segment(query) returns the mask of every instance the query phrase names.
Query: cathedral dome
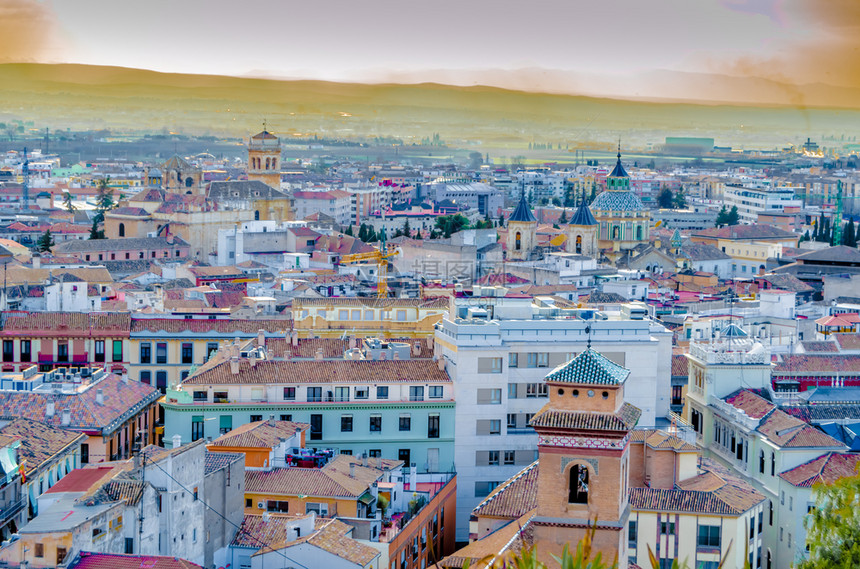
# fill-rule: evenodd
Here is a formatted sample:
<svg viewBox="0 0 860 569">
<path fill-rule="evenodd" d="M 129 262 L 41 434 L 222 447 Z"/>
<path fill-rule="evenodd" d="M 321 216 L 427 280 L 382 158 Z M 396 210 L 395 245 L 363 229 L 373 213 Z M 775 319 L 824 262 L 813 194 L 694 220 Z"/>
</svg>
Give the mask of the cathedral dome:
<svg viewBox="0 0 860 569">
<path fill-rule="evenodd" d="M 644 210 L 644 206 L 640 198 L 630 191 L 617 191 L 607 190 L 598 195 L 592 203 L 590 207 L 595 210 L 606 211 L 640 211 Z"/>
</svg>

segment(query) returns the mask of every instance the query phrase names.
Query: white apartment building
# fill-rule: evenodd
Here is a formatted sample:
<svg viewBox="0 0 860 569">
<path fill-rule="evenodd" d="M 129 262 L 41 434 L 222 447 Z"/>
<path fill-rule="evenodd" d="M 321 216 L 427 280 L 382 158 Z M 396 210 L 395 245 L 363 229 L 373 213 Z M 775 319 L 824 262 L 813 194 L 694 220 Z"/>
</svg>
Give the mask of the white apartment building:
<svg viewBox="0 0 860 569">
<path fill-rule="evenodd" d="M 732 184 L 726 184 L 723 194 L 724 203 L 729 210 L 734 206 L 738 207 L 739 219 L 742 224 L 757 224 L 758 213 L 769 213 L 781 211 L 786 207 L 803 207 L 803 200 L 795 198 L 795 188 L 785 187 L 747 186 Z"/>
<path fill-rule="evenodd" d="M 351 193 L 341 190 L 332 189 L 323 191 L 293 191 L 295 218 L 301 220 L 316 213 L 321 213 L 334 218 L 335 222 L 342 225 L 352 224 L 351 211 Z"/>
<path fill-rule="evenodd" d="M 436 327 L 435 354 L 445 360 L 447 371 L 453 382 L 456 401 L 454 459 L 458 477 L 457 516 L 457 540 L 468 540 L 469 516 L 480 501 L 499 484 L 536 459 L 537 435 L 528 425 L 532 416 L 547 402 L 548 392 L 544 377 L 555 367 L 565 363 L 584 350 L 590 338 L 593 347 L 610 359 L 632 370 L 625 388 L 625 399 L 642 410 L 640 427 L 666 423 L 671 395 L 671 333 L 658 323 L 647 319 L 623 319 L 620 314 L 600 314 L 593 310 L 561 309 L 536 303 L 531 297 L 515 295 L 507 298 L 503 287 L 481 287 L 478 297 L 461 293 L 452 299 L 449 313 Z"/>
</svg>

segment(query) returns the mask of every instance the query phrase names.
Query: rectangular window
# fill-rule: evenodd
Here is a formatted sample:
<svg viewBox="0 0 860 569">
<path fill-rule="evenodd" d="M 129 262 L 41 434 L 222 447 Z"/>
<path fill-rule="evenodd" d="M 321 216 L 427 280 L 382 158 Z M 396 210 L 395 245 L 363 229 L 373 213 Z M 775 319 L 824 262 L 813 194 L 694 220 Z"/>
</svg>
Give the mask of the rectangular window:
<svg viewBox="0 0 860 569">
<path fill-rule="evenodd" d="M 501 404 L 501 389 L 483 389 L 479 388 L 477 391 L 477 404 L 482 405 L 497 405 Z"/>
<path fill-rule="evenodd" d="M 113 340 L 112 359 L 113 362 L 123 362 L 123 340 Z"/>
<path fill-rule="evenodd" d="M 494 450 L 496 451 L 488 451 L 488 465 L 493 466 L 498 466 L 500 459 L 500 451 Z"/>
<path fill-rule="evenodd" d="M 260 422 L 263 420 L 263 416 L 260 414 L 251 414 L 250 417 L 250 421 L 251 423 Z"/>
<path fill-rule="evenodd" d="M 287 421 L 291 422 L 292 420 L 292 414 L 281 414 L 280 416 L 280 420 L 283 421 Z"/>
<path fill-rule="evenodd" d="M 355 399 L 359 400 L 360 399 L 369 399 L 369 387 L 355 387 Z"/>
<path fill-rule="evenodd" d="M 428 417 L 428 438 L 440 438 L 440 416 L 437 414 L 430 414 Z"/>
<path fill-rule="evenodd" d="M 295 400 L 296 396 L 296 387 L 283 387 L 283 400 Z"/>
<path fill-rule="evenodd" d="M 410 397 L 410 401 L 424 401 L 424 386 L 411 386 L 409 389 Z"/>
<path fill-rule="evenodd" d="M 166 394 L 167 386 L 167 371 L 156 371 L 156 387 L 163 393 L 161 394 Z"/>
<path fill-rule="evenodd" d="M 490 494 L 501 482 L 495 481 L 476 481 L 475 484 L 475 497 L 481 498 L 486 496 Z"/>
<path fill-rule="evenodd" d="M 353 432 L 353 417 L 350 413 L 349 415 L 341 415 L 341 432 Z"/>
<path fill-rule="evenodd" d="M 378 386 L 376 389 L 377 396 L 376 394 L 377 399 L 382 400 L 387 400 L 389 395 L 389 390 L 388 386 Z"/>
<path fill-rule="evenodd" d="M 31 362 L 32 357 L 31 352 L 31 340 L 20 340 L 20 362 Z"/>
<path fill-rule="evenodd" d="M 502 369 L 502 358 L 495 357 L 491 358 L 485 357 L 480 357 L 478 360 L 478 373 L 483 373 L 487 374 L 492 373 L 501 373 Z"/>
<path fill-rule="evenodd" d="M 528 353 L 527 360 L 527 366 L 530 368 L 543 368 L 548 367 L 549 357 L 549 353 L 545 352 L 538 353 Z"/>
<path fill-rule="evenodd" d="M 193 398 L 194 402 L 204 402 L 208 401 L 208 392 L 206 391 L 194 391 L 193 394 Z"/>
<path fill-rule="evenodd" d="M 229 433 L 232 429 L 232 415 L 221 415 L 219 418 L 219 434 L 223 435 L 224 434 Z"/>
<path fill-rule="evenodd" d="M 14 340 L 3 340 L 3 362 L 14 362 Z M 41 544 L 37 544 L 37 546 L 41 546 Z"/>
<path fill-rule="evenodd" d="M 181 348 L 181 364 L 193 364 L 193 343 L 182 343 Z"/>
<path fill-rule="evenodd" d="M 310 414 L 310 423 L 311 427 L 310 432 L 310 440 L 322 440 L 323 436 L 323 418 L 322 414 Z"/>
<path fill-rule="evenodd" d="M 289 513 L 289 502 L 287 501 L 268 500 L 266 505 L 266 509 L 268 512 L 272 512 Z"/>
<path fill-rule="evenodd" d="M 307 402 L 322 402 L 322 387 L 307 387 Z"/>
<path fill-rule="evenodd" d="M 167 343 L 156 343 L 156 364 L 167 364 Z"/>
<path fill-rule="evenodd" d="M 541 398 L 548 397 L 548 388 L 547 384 L 543 383 L 530 383 L 526 385 L 526 398 Z"/>
<path fill-rule="evenodd" d="M 381 449 L 369 449 L 368 452 L 368 456 L 372 458 L 381 458 Z"/>
<path fill-rule="evenodd" d="M 407 431 L 411 431 L 411 415 L 407 414 L 401 414 L 399 420 L 399 431 L 403 432 Z"/>
<path fill-rule="evenodd" d="M 369 421 L 369 428 L 370 432 L 381 432 L 382 428 L 382 416 L 374 414 L 370 416 Z"/>
<path fill-rule="evenodd" d="M 203 438 L 204 428 L 204 420 L 203 416 L 192 416 L 191 440 L 196 441 Z"/>
<path fill-rule="evenodd" d="M 698 529 L 698 537 L 697 544 L 700 547 L 715 548 L 720 548 L 721 536 L 721 530 L 720 526 L 716 526 L 700 525 Z"/>
<path fill-rule="evenodd" d="M 350 387 L 334 387 L 334 401 L 339 402 L 348 402 L 350 397 Z"/>
<path fill-rule="evenodd" d="M 44 556 L 44 547 L 42 543 L 36 543 L 34 547 L 34 556 L 38 558 L 43 558 Z"/>
<path fill-rule="evenodd" d="M 94 362 L 105 362 L 105 344 L 104 340 L 96 340 L 94 343 Z"/>
<path fill-rule="evenodd" d="M 515 383 L 509 383 L 508 386 L 508 399 L 515 399 L 518 397 L 517 390 L 517 384 Z"/>
<path fill-rule="evenodd" d="M 506 450 L 504 453 L 504 465 L 514 465 L 516 461 L 516 455 L 515 451 L 510 450 Z"/>
<path fill-rule="evenodd" d="M 476 425 L 476 433 L 478 436 L 495 435 L 499 435 L 501 430 L 501 420 L 477 420 Z"/>
<path fill-rule="evenodd" d="M 225 403 L 229 402 L 229 392 L 217 391 L 213 393 L 213 398 L 215 403 Z"/>
<path fill-rule="evenodd" d="M 206 345 L 206 356 L 205 361 L 207 361 L 217 353 L 218 349 L 218 342 L 208 342 Z"/>
<path fill-rule="evenodd" d="M 628 524 L 628 540 L 631 544 L 635 544 L 637 541 L 637 522 L 634 520 L 630 520 Z"/>
<path fill-rule="evenodd" d="M 518 353 L 511 352 L 510 354 L 509 352 L 509 360 L 508 367 L 511 368 L 517 368 L 518 366 L 518 362 L 519 358 L 518 357 Z"/>
<path fill-rule="evenodd" d="M 411 453 L 410 449 L 398 449 L 398 460 L 399 460 L 404 462 L 404 466 L 409 467 L 411 464 L 410 457 L 411 459 Z"/>
<path fill-rule="evenodd" d="M 441 399 L 443 396 L 444 390 L 443 386 L 431 386 L 427 389 L 429 389 L 429 399 Z"/>
<path fill-rule="evenodd" d="M 140 364 L 151 364 L 151 343 L 140 343 Z"/>
<path fill-rule="evenodd" d="M 140 376 L 140 382 L 143 383 L 147 384 L 151 384 L 151 372 L 149 371 L 141 371 Z"/>
<path fill-rule="evenodd" d="M 64 342 L 60 342 L 62 343 L 58 343 L 57 358 L 57 362 L 69 362 L 69 350 L 68 343 Z"/>
<path fill-rule="evenodd" d="M 81 463 L 84 464 L 88 464 L 89 462 L 89 447 L 87 443 L 83 443 L 82 445 L 81 443 Z"/>
<path fill-rule="evenodd" d="M 673 522 L 661 521 L 661 534 L 666 535 L 675 535 L 675 523 Z"/>
</svg>

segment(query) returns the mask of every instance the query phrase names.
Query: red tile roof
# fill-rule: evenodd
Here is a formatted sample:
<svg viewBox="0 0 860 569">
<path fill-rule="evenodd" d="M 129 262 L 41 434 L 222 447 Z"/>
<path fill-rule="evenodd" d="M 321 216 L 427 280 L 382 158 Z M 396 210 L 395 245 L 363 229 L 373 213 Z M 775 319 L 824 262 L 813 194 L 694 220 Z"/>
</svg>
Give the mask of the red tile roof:
<svg viewBox="0 0 860 569">
<path fill-rule="evenodd" d="M 58 453 L 70 448 L 86 438 L 83 434 L 47 425 L 42 422 L 20 417 L 0 429 L 0 441 L 10 440 L 17 440 L 21 442 L 18 452 L 24 461 L 26 476 L 31 477 L 40 470 L 43 466 L 47 467 Z"/>
<path fill-rule="evenodd" d="M 748 390 L 739 390 L 723 399 L 737 409 L 744 412 L 747 416 L 753 419 L 761 419 L 776 408 L 776 405 Z"/>
<path fill-rule="evenodd" d="M 860 454 L 847 454 L 830 452 L 818 457 L 780 474 L 781 478 L 798 487 L 810 487 L 816 484 L 831 484 L 842 478 L 858 475 L 858 464 L 860 464 Z"/>
<path fill-rule="evenodd" d="M 807 375 L 811 373 L 838 373 L 842 375 L 860 375 L 860 355 L 831 355 L 827 354 L 817 355 L 795 355 L 783 355 L 781 361 L 777 362 L 773 370 L 774 375 L 798 374 Z"/>
<path fill-rule="evenodd" d="M 247 470 L 245 474 L 245 493 L 267 494 L 283 496 L 338 497 L 357 498 L 370 488 L 367 483 L 336 472 L 323 469 L 295 467 L 273 469 L 269 471 Z"/>
<path fill-rule="evenodd" d="M 74 332 L 107 331 L 115 332 L 117 336 L 129 333 L 131 319 L 129 313 L 89 313 L 49 312 L 28 313 L 24 312 L 4 312 L 2 320 L 4 335 L 28 333 L 34 335 L 54 335 L 58 332 Z"/>
<path fill-rule="evenodd" d="M 846 351 L 851 350 L 851 351 L 860 350 L 860 334 L 844 333 L 839 333 L 833 334 L 830 337 L 836 340 L 839 345 L 840 350 Z"/>
<path fill-rule="evenodd" d="M 446 383 L 451 381 L 446 372 L 439 369 L 436 363 L 431 360 L 413 360 L 359 361 L 335 360 L 311 361 L 306 360 L 290 361 L 260 361 L 253 368 L 248 361 L 240 361 L 239 374 L 232 374 L 230 362 L 224 362 L 187 378 L 182 385 L 272 384 L 307 383 L 342 383 L 346 377 L 352 383 L 386 383 L 401 382 Z"/>
<path fill-rule="evenodd" d="M 757 430 L 764 435 L 772 442 L 782 447 L 800 448 L 813 447 L 845 448 L 843 444 L 823 432 L 792 416 L 782 411 L 777 409 L 761 422 Z"/>
<path fill-rule="evenodd" d="M 539 469 L 539 462 L 535 461 L 511 478 L 504 482 L 491 492 L 472 512 L 473 516 L 485 516 L 512 519 L 517 518 L 537 507 L 537 485 Z"/>
<path fill-rule="evenodd" d="M 642 411 L 628 403 L 624 403 L 617 413 L 584 412 L 553 409 L 545 406 L 532 418 L 530 425 L 537 428 L 556 429 L 571 429 L 609 431 L 624 431 L 632 429 L 636 424 Z"/>
<path fill-rule="evenodd" d="M 311 425 L 304 423 L 296 423 L 289 421 L 275 421 L 273 426 L 267 421 L 259 421 L 240 426 L 214 440 L 209 446 L 221 447 L 262 448 L 274 449 L 282 440 L 291 438 L 299 430 L 309 430 Z"/>
<path fill-rule="evenodd" d="M 78 560 L 68 567 L 71 569 L 203 569 L 201 566 L 186 560 L 174 557 L 113 554 L 81 552 Z"/>
<path fill-rule="evenodd" d="M 682 355 L 673 355 L 671 363 L 671 376 L 688 377 L 688 367 L 689 361 L 686 355 L 680 354 Z"/>
<path fill-rule="evenodd" d="M 145 332 L 187 333 L 203 334 L 208 333 L 227 334 L 240 333 L 244 335 L 255 335 L 261 328 L 269 333 L 282 333 L 291 330 L 291 321 L 286 319 L 249 320 L 245 319 L 219 319 L 213 320 L 201 319 L 132 318 L 131 323 L 131 334 L 140 334 Z"/>
</svg>

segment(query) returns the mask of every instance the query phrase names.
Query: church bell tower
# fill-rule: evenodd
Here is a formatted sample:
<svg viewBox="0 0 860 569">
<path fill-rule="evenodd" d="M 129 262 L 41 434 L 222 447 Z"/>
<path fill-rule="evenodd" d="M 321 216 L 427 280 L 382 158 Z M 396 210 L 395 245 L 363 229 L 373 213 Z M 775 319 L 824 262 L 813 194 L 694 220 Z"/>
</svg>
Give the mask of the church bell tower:
<svg viewBox="0 0 860 569">
<path fill-rule="evenodd" d="M 260 181 L 276 189 L 280 189 L 281 147 L 279 138 L 267 131 L 264 123 L 262 131 L 250 138 L 248 146 L 248 161 L 247 174 L 248 180 L 255 180 Z"/>
</svg>

